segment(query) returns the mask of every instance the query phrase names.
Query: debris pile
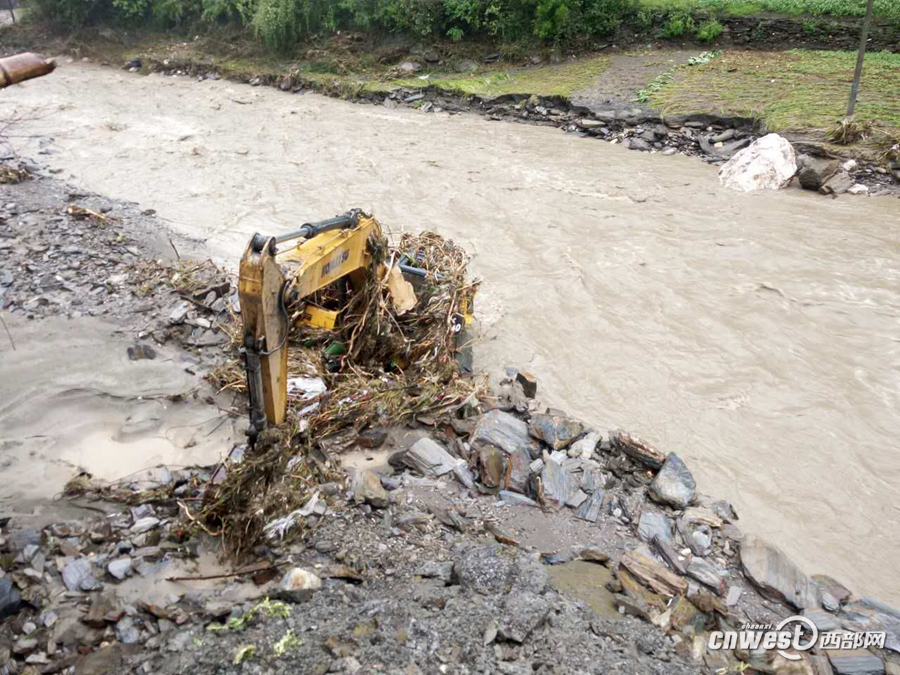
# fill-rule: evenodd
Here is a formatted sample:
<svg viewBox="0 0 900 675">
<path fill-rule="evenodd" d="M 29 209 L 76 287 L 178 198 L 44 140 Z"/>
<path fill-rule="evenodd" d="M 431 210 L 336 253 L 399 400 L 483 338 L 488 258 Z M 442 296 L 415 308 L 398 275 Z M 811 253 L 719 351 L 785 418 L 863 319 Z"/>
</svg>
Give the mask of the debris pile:
<svg viewBox="0 0 900 675">
<path fill-rule="evenodd" d="M 267 430 L 248 457 L 205 495 L 201 508 L 187 511 L 211 533 L 223 535 L 230 552 L 239 559 L 262 540 L 267 524 L 275 518 L 290 518 L 275 530 L 282 536 L 315 511 L 315 486 L 340 480 L 334 459 L 372 427 L 396 425 L 416 416 L 440 414 L 471 406 L 485 386 L 462 372 L 456 355 L 467 347 L 464 331 L 466 316 L 478 283 L 466 278 L 467 255 L 460 247 L 432 232 L 404 235 L 396 246 L 376 245 L 373 267 L 363 288 L 352 295 L 334 332 L 307 327 L 294 329 L 289 339 L 289 401 L 287 422 L 281 428 Z M 393 278 L 401 258 L 422 273 L 417 278 L 412 304 L 398 304 Z M 236 358 L 212 374 L 220 389 L 239 390 L 245 386 L 244 371 Z"/>
</svg>

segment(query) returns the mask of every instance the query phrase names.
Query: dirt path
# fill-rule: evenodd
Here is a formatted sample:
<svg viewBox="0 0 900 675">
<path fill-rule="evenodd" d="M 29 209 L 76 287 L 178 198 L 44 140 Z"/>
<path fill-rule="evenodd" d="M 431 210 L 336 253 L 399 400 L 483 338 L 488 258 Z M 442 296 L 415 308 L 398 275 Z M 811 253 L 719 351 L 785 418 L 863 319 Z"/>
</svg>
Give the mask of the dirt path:
<svg viewBox="0 0 900 675">
<path fill-rule="evenodd" d="M 23 132 L 53 136 L 55 142 L 32 140 L 25 148 L 86 187 L 157 210 L 180 233 L 202 239 L 208 252 L 234 264 L 253 231 L 274 233 L 357 206 L 370 209 L 392 230 L 434 228 L 459 240 L 475 254 L 474 269 L 486 279 L 477 306 L 485 338 L 476 350 L 477 365 L 494 370 L 511 363 L 539 374 L 542 397 L 582 417 L 638 431 L 667 451 L 678 451 L 698 475 L 701 490 L 734 499 L 746 530 L 763 533 L 787 550 L 807 571 L 832 573 L 861 593 L 900 603 L 895 571 L 900 545 L 888 527 L 900 516 L 894 497 L 900 482 L 897 323 L 900 312 L 900 248 L 896 233 L 896 200 L 844 198 L 834 201 L 794 190 L 779 194 L 739 195 L 718 188 L 714 169 L 690 158 L 652 156 L 542 128 L 494 123 L 472 116 L 427 115 L 411 110 L 390 110 L 219 82 L 133 75 L 109 69 L 66 64 L 50 77 L 4 92 L 2 113 L 15 106 L 45 106 L 46 116 Z"/>
</svg>

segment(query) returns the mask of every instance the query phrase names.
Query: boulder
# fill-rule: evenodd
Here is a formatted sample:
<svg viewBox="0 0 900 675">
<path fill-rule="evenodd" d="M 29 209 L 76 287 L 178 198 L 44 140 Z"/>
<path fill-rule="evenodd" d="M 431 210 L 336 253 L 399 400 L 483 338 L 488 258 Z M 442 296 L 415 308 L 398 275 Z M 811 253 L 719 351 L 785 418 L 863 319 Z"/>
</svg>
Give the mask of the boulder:
<svg viewBox="0 0 900 675">
<path fill-rule="evenodd" d="M 660 470 L 651 482 L 649 493 L 652 498 L 660 502 L 679 508 L 686 508 L 694 498 L 696 487 L 695 481 L 690 471 L 681 459 L 674 453 L 670 453 Z"/>
<path fill-rule="evenodd" d="M 87 592 L 99 588 L 101 584 L 93 575 L 91 562 L 86 558 L 79 558 L 68 563 L 63 569 L 62 575 L 63 581 L 67 589 L 72 592 L 83 591 Z"/>
<path fill-rule="evenodd" d="M 22 597 L 18 589 L 12 582 L 10 577 L 6 576 L 0 579 L 0 620 L 10 617 L 18 613 L 23 607 Z"/>
<path fill-rule="evenodd" d="M 499 622 L 498 635 L 506 640 L 519 643 L 525 642 L 529 635 L 544 622 L 549 614 L 551 606 L 549 602 L 539 595 L 523 590 L 515 590 L 509 594 L 504 603 L 503 614 Z"/>
<path fill-rule="evenodd" d="M 525 422 L 508 413 L 495 409 L 486 413 L 480 418 L 473 431 L 470 440 L 473 446 L 479 448 L 487 445 L 499 448 L 508 454 L 512 454 L 520 449 L 530 453 L 532 442 Z"/>
<path fill-rule="evenodd" d="M 644 465 L 654 469 L 659 469 L 662 465 L 666 458 L 664 454 L 645 441 L 624 431 L 618 430 L 612 430 L 610 433 L 610 444 L 633 459 Z"/>
<path fill-rule="evenodd" d="M 580 487 L 580 477 L 576 480 L 574 475 L 564 470 L 562 465 L 551 459 L 546 461 L 541 473 L 541 480 L 544 498 L 555 502 L 559 505 L 564 505 L 573 497 Z"/>
<path fill-rule="evenodd" d="M 672 521 L 662 513 L 654 511 L 643 511 L 640 517 L 638 525 L 638 534 L 639 538 L 646 542 L 651 542 L 656 538 L 667 543 L 674 543 Z"/>
<path fill-rule="evenodd" d="M 793 148 L 787 140 L 777 134 L 768 134 L 738 152 L 719 169 L 719 182 L 727 188 L 746 192 L 764 189 L 781 189 L 787 186 L 797 171 L 796 156 Z"/>
<path fill-rule="evenodd" d="M 821 592 L 817 585 L 789 559 L 783 551 L 754 535 L 746 535 L 742 541 L 740 551 L 742 568 L 745 574 L 764 594 L 787 603 L 799 609 L 814 608 L 821 606 Z"/>
<path fill-rule="evenodd" d="M 819 188 L 819 192 L 825 195 L 830 195 L 835 196 L 847 192 L 854 187 L 855 182 L 851 176 L 845 171 L 841 170 L 832 176 Z"/>
<path fill-rule="evenodd" d="M 528 430 L 532 436 L 547 443 L 553 450 L 562 450 L 566 448 L 585 431 L 582 422 L 563 416 L 544 413 L 533 415 L 528 423 Z"/>
<path fill-rule="evenodd" d="M 483 546 L 470 549 L 464 553 L 454 565 L 453 570 L 453 575 L 463 590 L 477 593 L 487 596 L 504 593 L 508 590 L 513 579 L 513 564 L 502 552 L 499 548 L 492 546 Z"/>
<path fill-rule="evenodd" d="M 501 488 L 504 484 L 506 473 L 507 458 L 504 452 L 498 448 L 493 446 L 487 446 L 479 449 L 478 454 L 478 463 L 480 471 L 480 476 L 482 484 L 487 488 L 493 490 Z"/>
<path fill-rule="evenodd" d="M 299 591 L 314 590 L 322 587 L 322 580 L 315 574 L 302 568 L 296 567 L 287 571 L 283 577 L 280 583 L 281 590 L 289 593 Z"/>
<path fill-rule="evenodd" d="M 807 158 L 802 169 L 800 169 L 798 176 L 801 187 L 808 190 L 818 191 L 825 183 L 830 178 L 841 168 L 840 160 L 827 160 Z"/>
</svg>

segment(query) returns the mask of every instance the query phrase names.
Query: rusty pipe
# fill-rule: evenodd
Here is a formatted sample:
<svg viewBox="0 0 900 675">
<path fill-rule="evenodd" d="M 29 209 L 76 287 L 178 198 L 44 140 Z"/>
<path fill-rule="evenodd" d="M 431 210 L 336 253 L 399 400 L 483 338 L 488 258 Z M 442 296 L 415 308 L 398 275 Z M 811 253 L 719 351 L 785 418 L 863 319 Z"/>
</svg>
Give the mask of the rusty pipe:
<svg viewBox="0 0 900 675">
<path fill-rule="evenodd" d="M 28 52 L 7 57 L 0 58 L 0 88 L 4 88 L 23 81 L 43 76 L 53 71 L 57 64 L 51 59 L 45 59 L 36 54 Z"/>
</svg>

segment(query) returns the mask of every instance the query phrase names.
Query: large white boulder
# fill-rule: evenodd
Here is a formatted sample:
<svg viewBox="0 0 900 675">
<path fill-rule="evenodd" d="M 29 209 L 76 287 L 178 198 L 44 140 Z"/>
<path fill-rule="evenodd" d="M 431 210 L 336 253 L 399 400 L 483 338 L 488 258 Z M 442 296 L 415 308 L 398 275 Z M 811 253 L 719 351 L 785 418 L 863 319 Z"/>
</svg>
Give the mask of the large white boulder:
<svg viewBox="0 0 900 675">
<path fill-rule="evenodd" d="M 719 169 L 719 180 L 722 185 L 732 189 L 746 192 L 764 189 L 781 189 L 787 186 L 797 171 L 796 155 L 793 148 L 787 140 L 775 133 L 763 137 L 738 152 Z"/>
</svg>

